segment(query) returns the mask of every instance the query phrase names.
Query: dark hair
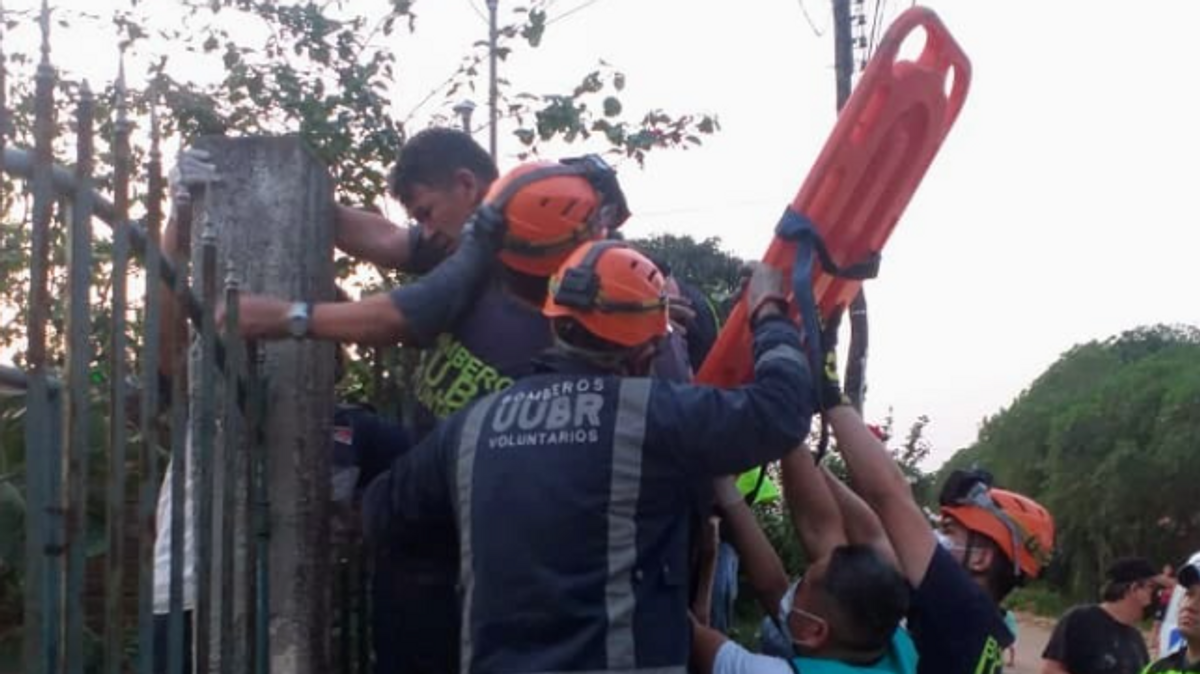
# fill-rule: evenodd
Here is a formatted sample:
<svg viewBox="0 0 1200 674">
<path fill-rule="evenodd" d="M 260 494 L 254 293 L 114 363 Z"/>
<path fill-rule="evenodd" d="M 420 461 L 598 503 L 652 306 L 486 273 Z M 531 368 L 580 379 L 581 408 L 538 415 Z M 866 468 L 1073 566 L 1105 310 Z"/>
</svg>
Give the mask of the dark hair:
<svg viewBox="0 0 1200 674">
<path fill-rule="evenodd" d="M 601 355 L 609 355 L 618 356 L 628 352 L 629 348 L 608 341 L 592 333 L 582 324 L 570 317 L 558 317 L 551 320 L 552 329 L 562 341 L 571 346 Z"/>
<path fill-rule="evenodd" d="M 388 186 L 390 193 L 403 204 L 407 204 L 411 198 L 413 189 L 417 184 L 432 187 L 445 187 L 451 184 L 456 171 L 463 169 L 470 170 L 485 187 L 497 179 L 498 172 L 494 162 L 485 150 L 468 134 L 459 130 L 447 128 L 430 128 L 417 133 L 402 146 L 399 157 L 388 176 Z"/>
<path fill-rule="evenodd" d="M 885 559 L 870 546 L 853 544 L 839 546 L 833 550 L 823 579 L 819 585 L 825 599 L 822 603 L 823 614 L 831 621 L 831 632 L 835 641 L 848 648 L 865 652 L 881 651 L 887 647 L 901 620 L 908 612 L 911 589 L 906 579 Z"/>
<path fill-rule="evenodd" d="M 974 532 L 970 532 L 970 546 L 987 547 L 992 551 L 991 563 L 984 575 L 984 581 L 989 592 L 997 603 L 1001 601 L 1016 588 L 1024 584 L 1025 576 L 1014 571 L 1014 563 L 996 542 L 984 535 Z"/>
<path fill-rule="evenodd" d="M 1126 595 L 1138 585 L 1142 581 L 1115 582 L 1109 581 L 1104 584 L 1101 593 L 1101 599 L 1105 602 L 1114 602 L 1122 600 Z"/>
</svg>

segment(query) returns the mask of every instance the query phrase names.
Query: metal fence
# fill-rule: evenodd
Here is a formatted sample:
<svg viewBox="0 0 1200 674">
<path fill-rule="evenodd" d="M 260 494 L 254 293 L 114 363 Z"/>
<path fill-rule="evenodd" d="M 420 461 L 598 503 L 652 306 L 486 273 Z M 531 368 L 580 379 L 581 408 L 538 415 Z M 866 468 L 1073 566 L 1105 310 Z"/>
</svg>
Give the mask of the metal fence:
<svg viewBox="0 0 1200 674">
<path fill-rule="evenodd" d="M 84 84 L 74 102 L 76 156 L 70 169 L 54 163 L 56 72 L 50 61 L 48 12 L 43 7 L 41 59 L 36 74 L 34 148 L 9 147 L 0 131 L 0 170 L 27 183 L 33 200 L 25 368 L 0 367 L 0 391 L 23 395 L 25 528 L 22 671 L 28 674 L 95 671 L 151 673 L 156 658 L 166 658 L 168 673 L 180 674 L 190 660 L 198 672 L 267 672 L 270 667 L 267 458 L 260 425 L 265 409 L 264 381 L 258 374 L 259 350 L 237 338 L 238 283 L 232 274 L 215 279 L 216 237 L 205 231 L 195 265 L 187 243 L 191 217 L 186 208 L 175 214 L 182 250 L 175 263 L 164 258 L 160 245 L 165 191 L 158 121 L 152 111 L 149 123 L 150 148 L 144 168 L 134 167 L 123 72 L 115 88 L 111 200 L 95 191 L 95 100 Z M 335 586 L 337 670 L 347 672 L 367 669 L 364 569 L 353 544 L 337 550 Z M 168 453 L 172 497 L 170 591 L 166 653 L 154 653 L 154 547 L 158 493 L 165 471 L 159 454 Z M 184 651 L 184 502 L 188 470 L 195 470 L 195 565 L 194 649 Z M 108 306 L 94 307 L 95 221 L 111 228 L 111 294 Z M 89 503 L 103 506 L 102 574 L 89 573 Z M 50 297 L 51 241 L 61 227 L 66 253 L 66 293 Z M 47 327 L 59 303 L 65 303 L 65 356 L 59 369 L 49 359 Z M 192 339 L 172 339 L 160 309 L 162 293 L 173 293 Z M 140 314 L 140 339 L 129 344 L 130 279 L 145 278 Z M 200 353 L 191 393 L 183 377 L 163 376 L 164 357 L 187 369 L 189 340 Z M 138 172 L 145 176 L 145 216 L 139 223 L 130 219 L 131 183 Z M 97 345 L 91 328 L 99 311 L 108 315 L 107 344 Z M 106 376 L 97 384 L 91 365 L 98 348 L 108 353 Z M 220 456 L 249 455 L 247 475 L 235 475 L 236 462 L 213 463 Z M 0 129 L 8 128 L 10 116 L 0 67 Z M 103 611 L 87 610 L 86 597 L 103 585 Z M 229 310 L 222 334 L 216 326 L 213 309 L 222 299 Z M 238 502 L 249 504 L 252 526 L 237 524 Z M 90 451 L 97 428 L 107 429 L 103 452 Z M 246 578 L 244 596 L 234 596 L 233 577 Z M 252 628 L 235 631 L 235 616 Z M 226 582 L 214 587 L 214 571 Z M 105 467 L 88 466 L 100 456 Z"/>
</svg>

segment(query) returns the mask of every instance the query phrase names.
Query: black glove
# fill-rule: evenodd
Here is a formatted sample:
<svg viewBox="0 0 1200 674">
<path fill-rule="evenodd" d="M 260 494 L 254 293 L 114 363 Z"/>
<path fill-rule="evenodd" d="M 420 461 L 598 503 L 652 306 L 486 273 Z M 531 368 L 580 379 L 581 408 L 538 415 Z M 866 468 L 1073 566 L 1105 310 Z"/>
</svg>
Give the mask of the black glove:
<svg viewBox="0 0 1200 674">
<path fill-rule="evenodd" d="M 819 389 L 819 403 L 821 411 L 826 411 L 838 406 L 850 404 L 849 400 L 842 389 L 838 371 L 837 350 L 838 331 L 843 313 L 839 308 L 822 327 L 821 332 L 822 350 L 822 368 Z"/>
<path fill-rule="evenodd" d="M 498 208 L 490 204 L 485 203 L 478 208 L 464 227 L 462 238 L 473 237 L 477 243 L 493 254 L 500 250 L 507 230 L 507 224 L 503 212 Z"/>
</svg>

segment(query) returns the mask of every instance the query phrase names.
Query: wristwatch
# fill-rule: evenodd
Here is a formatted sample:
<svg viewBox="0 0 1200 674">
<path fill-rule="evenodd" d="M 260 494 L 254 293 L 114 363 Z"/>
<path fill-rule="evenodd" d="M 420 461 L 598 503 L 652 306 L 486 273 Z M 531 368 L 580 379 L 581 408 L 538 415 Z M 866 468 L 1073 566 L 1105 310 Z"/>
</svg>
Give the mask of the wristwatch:
<svg viewBox="0 0 1200 674">
<path fill-rule="evenodd" d="M 309 331 L 313 305 L 311 302 L 295 302 L 290 307 L 287 314 L 288 328 L 288 333 L 295 339 L 303 339 L 309 335 Z"/>
</svg>

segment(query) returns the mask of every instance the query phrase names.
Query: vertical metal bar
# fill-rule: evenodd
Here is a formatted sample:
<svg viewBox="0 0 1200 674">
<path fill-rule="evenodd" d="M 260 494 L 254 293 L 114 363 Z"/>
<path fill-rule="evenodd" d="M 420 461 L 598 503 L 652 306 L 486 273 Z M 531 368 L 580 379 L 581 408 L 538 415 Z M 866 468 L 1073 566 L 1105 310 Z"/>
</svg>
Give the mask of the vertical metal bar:
<svg viewBox="0 0 1200 674">
<path fill-rule="evenodd" d="M 148 165 L 148 190 L 145 223 L 147 238 L 144 257 L 145 271 L 144 334 L 142 364 L 141 446 L 139 452 L 139 493 L 138 674 L 154 674 L 154 575 L 155 521 L 159 483 L 157 463 L 160 367 L 159 369 L 161 270 L 160 232 L 162 221 L 161 201 L 164 193 L 159 132 L 155 101 L 151 102 L 150 130 L 151 140 Z M 119 106 L 124 107 L 124 69 L 122 56 L 118 93 Z"/>
<path fill-rule="evenodd" d="M 46 505 L 44 510 L 46 518 L 44 558 L 43 594 L 46 610 L 42 633 L 43 657 L 47 663 L 47 672 L 54 672 L 61 666 L 63 647 L 60 637 L 62 625 L 61 613 L 64 571 L 63 559 L 66 548 L 64 544 L 64 516 L 62 487 L 63 451 L 62 424 L 56 422 L 63 418 L 62 388 L 50 379 L 46 394 L 46 431 L 49 438 L 49 444 L 44 466 Z"/>
<path fill-rule="evenodd" d="M 339 540 L 335 544 L 336 564 L 335 563 L 336 575 L 334 595 L 338 602 L 337 616 L 338 640 L 338 654 L 336 671 L 342 674 L 352 674 L 352 627 L 353 623 L 352 588 L 352 574 L 349 545 L 346 540 Z M 342 531 L 337 533 L 339 539 L 347 537 L 346 532 Z"/>
<path fill-rule="evenodd" d="M 357 579 L 356 590 L 357 603 L 356 607 L 357 665 L 357 673 L 364 674 L 370 670 L 370 631 L 371 627 L 369 621 L 371 596 L 369 590 L 366 556 L 361 546 L 355 552 L 355 571 Z"/>
<path fill-rule="evenodd" d="M 268 470 L 267 446 L 265 440 L 265 408 L 268 383 L 262 376 L 265 360 L 265 351 L 258 345 L 251 346 L 253 369 L 250 377 L 254 394 L 250 413 L 253 419 L 251 440 L 253 472 L 255 551 L 255 581 L 254 642 L 255 674 L 270 674 L 270 632 L 269 539 L 270 535 L 269 518 L 270 503 L 267 490 Z"/>
<path fill-rule="evenodd" d="M 190 482 L 190 440 L 188 436 L 188 395 L 187 375 L 189 368 L 188 347 L 186 335 L 188 318 L 185 311 L 190 290 L 189 277 L 192 212 L 190 202 L 175 210 L 175 233 L 177 245 L 175 288 L 178 318 L 182 325 L 171 326 L 174 337 L 172 347 L 171 450 L 171 536 L 167 662 L 168 674 L 183 674 L 185 656 L 191 658 L 184 651 L 184 563 L 194 564 L 194 559 L 185 559 L 185 526 L 192 529 L 194 524 L 191 517 L 185 518 L 185 498 L 186 482 Z"/>
<path fill-rule="evenodd" d="M 203 312 L 200 330 L 200 343 L 199 386 L 194 424 L 194 455 L 197 484 L 194 495 L 197 521 L 195 535 L 195 568 L 196 590 L 194 645 L 196 653 L 197 672 L 208 673 L 211 624 L 210 566 L 211 562 L 213 483 L 212 460 L 215 429 L 215 381 L 216 369 L 214 309 L 217 303 L 216 278 L 216 232 L 210 219 L 206 219 L 202 240 L 199 285 L 202 291 Z"/>
<path fill-rule="evenodd" d="M 67 510 L 82 533 L 71 539 L 71 554 L 86 555 L 86 533 L 83 529 L 87 510 L 86 491 L 76 491 L 87 479 L 84 467 L 90 443 L 89 378 L 91 323 L 89 309 L 92 273 L 91 266 L 91 217 L 92 205 L 91 176 L 93 156 L 93 139 L 92 132 L 93 98 L 85 81 L 81 87 L 77 113 L 77 161 L 75 173 L 78 184 L 71 211 L 68 252 L 69 282 L 69 308 L 67 338 L 67 357 L 68 367 L 66 399 L 67 411 L 66 415 L 68 452 L 71 457 L 69 478 L 73 488 Z M 114 256 L 113 276 L 114 290 L 122 273 Z"/>
<path fill-rule="evenodd" d="M 26 583 L 24 635 L 28 641 L 24 655 L 26 672 L 46 672 L 57 665 L 58 628 L 57 607 L 49 604 L 52 593 L 49 588 L 58 580 L 53 568 L 54 558 L 46 559 L 52 544 L 50 531 L 53 515 L 48 509 L 59 506 L 49 500 L 50 482 L 51 426 L 47 377 L 46 330 L 50 309 L 48 282 L 51 216 L 53 205 L 52 180 L 53 101 L 54 71 L 49 61 L 49 12 L 43 1 L 41 26 L 42 30 L 41 60 L 37 70 L 35 96 L 35 153 L 33 171 L 34 206 L 31 240 L 30 293 L 28 328 L 28 347 L 29 381 L 26 416 L 26 456 L 30 463 L 28 467 L 30 500 L 27 506 Z"/>
<path fill-rule="evenodd" d="M 238 319 L 239 285 L 231 259 L 227 264 L 227 274 L 225 284 L 225 301 L 226 311 L 224 339 L 226 358 L 224 385 L 223 459 L 221 541 L 221 614 L 219 620 L 220 674 L 232 674 L 234 661 L 233 646 L 235 548 L 238 543 L 236 532 L 238 464 L 244 446 L 240 441 L 241 413 L 238 407 L 238 383 L 244 371 L 241 342 L 238 332 Z"/>
<path fill-rule="evenodd" d="M 3 45 L 4 31 L 3 10 L 3 4 L 0 0 L 0 177 L 4 172 L 4 152 L 7 142 L 7 131 L 9 120 L 9 114 L 7 106 L 7 77 L 6 56 Z M 7 212 L 4 201 L 3 184 L 0 180 L 0 212 Z"/>
<path fill-rule="evenodd" d="M 114 204 L 118 225 L 113 226 L 112 307 L 109 449 L 109 475 L 107 505 L 107 541 L 105 624 L 105 674 L 121 674 L 123 647 L 122 641 L 124 624 L 122 619 L 125 515 L 125 477 L 127 449 L 125 391 L 127 347 L 126 339 L 127 279 L 130 251 L 128 220 L 131 159 L 129 143 L 130 125 L 126 112 L 123 79 L 118 82 L 114 153 Z M 92 144 L 90 119 L 88 125 L 88 145 Z"/>
</svg>

